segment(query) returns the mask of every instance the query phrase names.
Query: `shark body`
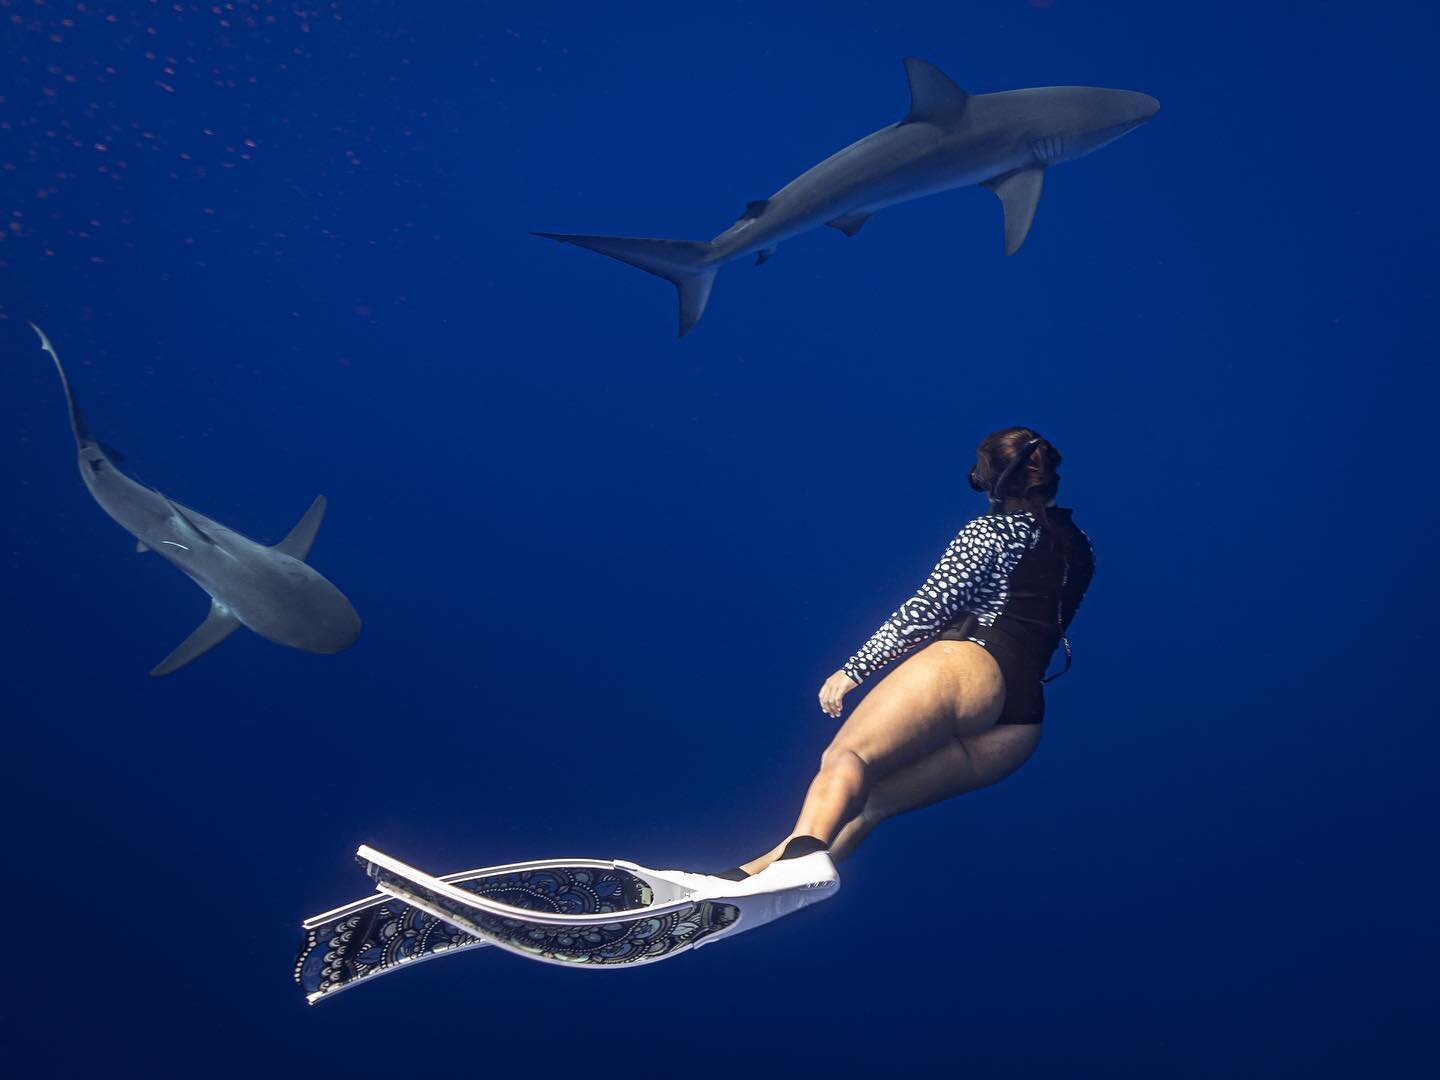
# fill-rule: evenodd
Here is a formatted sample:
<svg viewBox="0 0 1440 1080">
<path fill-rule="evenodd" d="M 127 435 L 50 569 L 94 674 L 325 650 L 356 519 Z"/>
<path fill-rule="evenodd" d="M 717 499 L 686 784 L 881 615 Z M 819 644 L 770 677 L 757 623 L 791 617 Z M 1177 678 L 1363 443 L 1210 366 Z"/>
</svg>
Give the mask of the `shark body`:
<svg viewBox="0 0 1440 1080">
<path fill-rule="evenodd" d="M 242 625 L 272 642 L 315 653 L 336 653 L 352 645 L 359 636 L 361 621 L 345 595 L 304 561 L 327 509 L 324 497 L 318 497 L 288 536 L 274 547 L 265 546 L 125 475 L 116 464 L 117 455 L 93 437 L 74 398 L 68 378 L 53 345 L 39 327 L 31 324 L 54 363 L 65 393 L 82 479 L 101 509 L 136 538 L 138 552 L 154 552 L 192 579 L 212 598 L 210 612 L 198 628 L 149 673 L 154 677 L 171 673 L 216 646 Z"/>
<path fill-rule="evenodd" d="M 719 268 L 754 253 L 758 264 L 768 260 L 782 241 L 827 224 L 853 238 L 873 213 L 890 206 L 960 187 L 983 185 L 998 195 L 1004 207 L 1006 255 L 1016 252 L 1029 232 L 1048 167 L 1079 158 L 1133 130 L 1159 112 L 1156 99 L 1140 92 L 1087 87 L 1044 87 L 970 96 L 931 63 L 910 57 L 905 63 L 911 96 L 911 108 L 903 120 L 864 137 L 801 174 L 769 198 L 750 203 L 740 218 L 710 242 L 554 233 L 536 235 L 593 250 L 670 280 L 680 293 L 680 337 L 691 331 L 703 313 Z"/>
</svg>

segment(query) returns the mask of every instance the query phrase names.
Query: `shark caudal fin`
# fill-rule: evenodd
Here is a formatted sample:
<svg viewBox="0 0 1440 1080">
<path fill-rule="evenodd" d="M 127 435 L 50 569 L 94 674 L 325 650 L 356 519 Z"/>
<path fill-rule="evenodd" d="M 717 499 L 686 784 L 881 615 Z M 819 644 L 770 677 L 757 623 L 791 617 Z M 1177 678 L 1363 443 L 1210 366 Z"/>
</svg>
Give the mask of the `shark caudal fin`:
<svg viewBox="0 0 1440 1080">
<path fill-rule="evenodd" d="M 707 262 L 714 250 L 708 242 L 536 232 L 533 235 L 585 248 L 608 256 L 670 281 L 677 289 L 680 307 L 679 336 L 683 337 L 696 325 L 706 308 L 718 267 Z"/>
<path fill-rule="evenodd" d="M 28 324 L 39 338 L 42 348 L 52 359 L 60 379 L 65 396 L 73 434 L 77 444 L 88 440 L 91 436 L 84 418 L 76 402 L 65 370 L 56 351 L 45 332 L 34 321 Z"/>
</svg>

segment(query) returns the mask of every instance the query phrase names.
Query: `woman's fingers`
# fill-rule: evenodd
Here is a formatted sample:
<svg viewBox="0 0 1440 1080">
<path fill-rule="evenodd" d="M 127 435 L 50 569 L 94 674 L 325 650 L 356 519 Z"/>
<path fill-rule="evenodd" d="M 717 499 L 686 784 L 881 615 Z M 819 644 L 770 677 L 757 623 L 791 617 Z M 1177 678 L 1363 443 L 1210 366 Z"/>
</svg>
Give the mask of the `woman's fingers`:
<svg viewBox="0 0 1440 1080">
<path fill-rule="evenodd" d="M 820 706 L 823 712 L 829 715 L 834 716 L 835 704 L 831 690 L 830 680 L 821 686 L 818 696 Z"/>
<path fill-rule="evenodd" d="M 825 682 L 820 691 L 819 697 L 822 710 L 832 717 L 837 718 L 841 715 L 844 695 L 857 684 L 842 672 L 836 672 Z"/>
</svg>

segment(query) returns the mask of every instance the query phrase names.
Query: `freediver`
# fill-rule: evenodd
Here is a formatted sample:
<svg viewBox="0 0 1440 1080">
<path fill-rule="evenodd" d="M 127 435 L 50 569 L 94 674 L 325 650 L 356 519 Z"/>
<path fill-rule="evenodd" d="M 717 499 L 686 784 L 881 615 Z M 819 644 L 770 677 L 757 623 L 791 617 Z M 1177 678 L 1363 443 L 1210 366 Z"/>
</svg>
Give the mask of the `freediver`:
<svg viewBox="0 0 1440 1080">
<path fill-rule="evenodd" d="M 1090 583 L 1095 563 L 1089 538 L 1073 523 L 1071 510 L 1056 507 L 1061 454 L 1029 427 L 1011 427 L 992 433 L 980 443 L 968 483 L 989 496 L 989 511 L 963 527 L 926 581 L 821 688 L 818 702 L 825 713 L 839 719 L 845 696 L 888 663 L 910 654 L 867 694 L 827 747 L 793 828 L 775 849 L 721 875 L 738 879 L 761 872 L 781 857 L 827 846 L 835 863 L 847 858 L 882 820 L 994 784 L 1019 768 L 1038 746 L 1044 710 L 1043 682 L 1052 655 L 1063 643 L 1068 670 L 1070 650 L 1066 632 Z"/>
</svg>

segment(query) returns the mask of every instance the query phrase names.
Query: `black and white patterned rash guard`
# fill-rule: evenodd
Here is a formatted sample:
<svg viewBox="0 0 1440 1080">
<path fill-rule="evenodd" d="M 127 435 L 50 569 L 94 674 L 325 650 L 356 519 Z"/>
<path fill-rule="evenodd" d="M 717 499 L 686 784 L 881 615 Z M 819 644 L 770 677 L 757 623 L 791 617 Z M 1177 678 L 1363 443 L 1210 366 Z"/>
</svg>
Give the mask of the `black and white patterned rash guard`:
<svg viewBox="0 0 1440 1080">
<path fill-rule="evenodd" d="M 1005 638 L 1017 663 L 1002 663 L 1009 683 L 1016 666 L 1037 681 L 1076 611 L 1093 574 L 1093 553 L 1088 538 L 1072 522 L 1069 509 L 1047 508 L 1045 528 L 1030 511 L 982 516 L 970 522 L 948 546 L 941 560 L 914 596 L 901 605 L 841 669 L 857 683 L 908 652 L 932 640 L 969 614 L 974 616 L 978 631 L 968 638 L 990 649 L 992 643 L 978 629 L 993 628 L 990 638 Z"/>
</svg>

